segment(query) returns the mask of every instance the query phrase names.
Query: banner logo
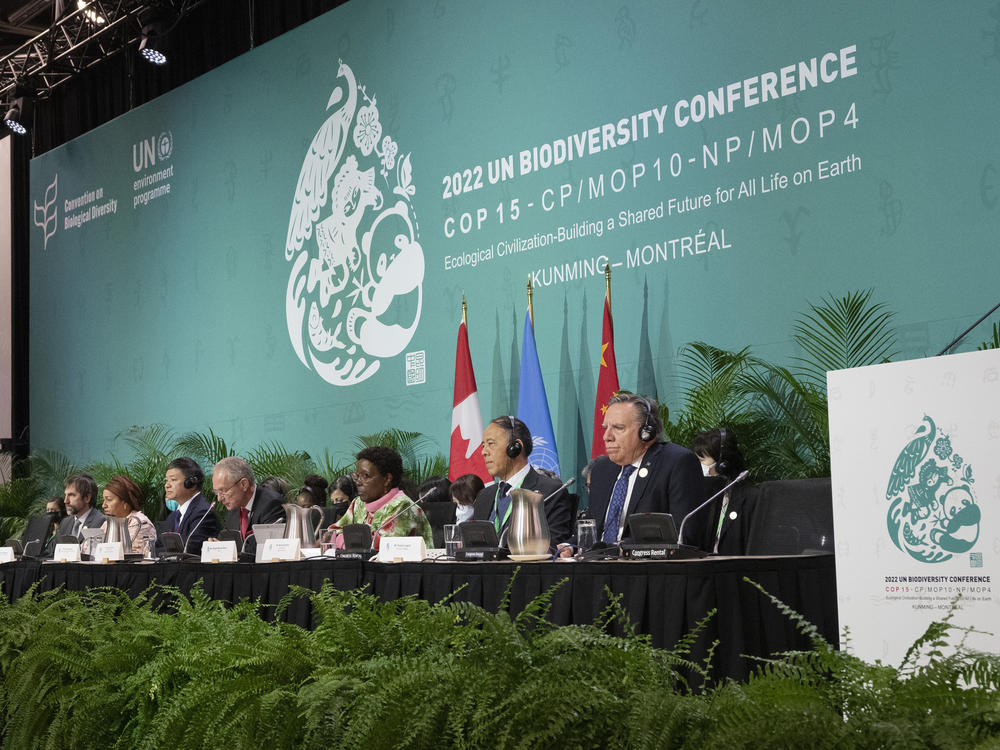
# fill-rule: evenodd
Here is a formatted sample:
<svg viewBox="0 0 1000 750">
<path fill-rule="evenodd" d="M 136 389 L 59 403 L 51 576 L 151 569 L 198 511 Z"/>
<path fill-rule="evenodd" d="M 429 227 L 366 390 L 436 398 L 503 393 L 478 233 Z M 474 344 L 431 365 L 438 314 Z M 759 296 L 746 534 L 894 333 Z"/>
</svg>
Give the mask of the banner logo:
<svg viewBox="0 0 1000 750">
<path fill-rule="evenodd" d="M 173 146 L 172 131 L 165 131 L 156 136 L 155 135 L 132 144 L 132 161 L 133 171 L 137 173 L 156 166 L 158 162 L 165 161 L 171 157 Z"/>
<path fill-rule="evenodd" d="M 952 447 L 950 437 L 937 428 L 931 417 L 925 415 L 914 436 L 898 456 L 888 482 L 886 498 L 890 503 L 887 519 L 888 530 L 893 543 L 917 561 L 932 563 L 943 562 L 971 550 L 979 538 L 981 513 L 972 488 L 974 481 L 972 468 Z"/>
<path fill-rule="evenodd" d="M 43 249 L 47 249 L 47 241 L 55 234 L 58 224 L 58 172 L 54 178 L 52 183 L 46 188 L 43 205 L 39 205 L 38 201 L 34 201 L 33 223 L 43 230 Z"/>
<path fill-rule="evenodd" d="M 398 143 L 384 134 L 375 97 L 358 85 L 351 67 L 339 61 L 338 82 L 327 103 L 327 116 L 312 140 L 300 170 L 287 231 L 285 259 L 292 264 L 286 292 L 286 317 L 291 344 L 300 361 L 332 385 L 347 386 L 362 382 L 377 373 L 382 359 L 397 357 L 413 338 L 421 315 L 424 260 L 415 213 L 411 201 L 415 193 L 409 153 L 400 155 Z"/>
</svg>

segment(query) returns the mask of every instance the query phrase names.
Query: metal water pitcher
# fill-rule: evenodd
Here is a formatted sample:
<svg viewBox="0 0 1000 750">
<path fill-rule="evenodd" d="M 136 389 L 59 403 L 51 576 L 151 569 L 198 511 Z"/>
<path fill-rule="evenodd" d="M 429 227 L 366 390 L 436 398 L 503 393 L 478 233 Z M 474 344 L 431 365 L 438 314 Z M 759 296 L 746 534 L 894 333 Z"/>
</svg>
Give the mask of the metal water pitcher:
<svg viewBox="0 0 1000 750">
<path fill-rule="evenodd" d="M 541 555 L 549 553 L 550 539 L 542 494 L 534 491 L 518 488 L 510 490 L 509 495 L 512 502 L 512 507 L 507 535 L 508 547 L 512 555 Z"/>
<path fill-rule="evenodd" d="M 105 528 L 103 542 L 122 542 L 122 547 L 124 552 L 131 552 L 131 541 L 128 526 L 128 517 L 118 517 L 107 515 Z"/>
<path fill-rule="evenodd" d="M 316 548 L 318 532 L 323 522 L 323 509 L 319 506 L 302 507 L 292 503 L 284 503 L 283 507 L 286 513 L 285 527 L 283 537 L 287 539 L 298 539 L 300 543 L 300 548 Z M 314 511 L 319 515 L 314 527 L 311 518 Z"/>
</svg>

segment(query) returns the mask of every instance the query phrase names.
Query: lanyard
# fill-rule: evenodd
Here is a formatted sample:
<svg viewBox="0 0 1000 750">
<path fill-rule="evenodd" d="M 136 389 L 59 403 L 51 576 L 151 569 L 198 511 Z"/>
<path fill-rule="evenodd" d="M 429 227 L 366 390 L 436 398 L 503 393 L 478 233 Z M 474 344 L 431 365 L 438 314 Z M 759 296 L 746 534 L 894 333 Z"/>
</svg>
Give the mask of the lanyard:
<svg viewBox="0 0 1000 750">
<path fill-rule="evenodd" d="M 509 492 L 516 488 L 520 488 L 526 475 L 521 478 L 516 486 L 511 484 L 508 493 L 509 501 L 503 519 L 499 519 L 499 509 L 498 505 L 500 496 L 500 488 L 499 483 L 495 494 L 493 516 L 494 514 L 494 526 L 498 533 L 508 521 L 512 510 L 512 499 L 509 498 Z"/>
</svg>

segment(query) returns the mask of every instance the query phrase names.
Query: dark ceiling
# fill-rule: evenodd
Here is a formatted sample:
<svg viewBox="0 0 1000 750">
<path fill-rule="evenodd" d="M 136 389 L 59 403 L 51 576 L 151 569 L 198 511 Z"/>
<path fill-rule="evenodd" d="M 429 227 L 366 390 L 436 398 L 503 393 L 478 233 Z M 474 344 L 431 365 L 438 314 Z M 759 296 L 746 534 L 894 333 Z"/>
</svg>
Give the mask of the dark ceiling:
<svg viewBox="0 0 1000 750">
<path fill-rule="evenodd" d="M 54 0 L 0 0 L 0 57 L 5 56 L 46 29 L 54 19 Z"/>
</svg>

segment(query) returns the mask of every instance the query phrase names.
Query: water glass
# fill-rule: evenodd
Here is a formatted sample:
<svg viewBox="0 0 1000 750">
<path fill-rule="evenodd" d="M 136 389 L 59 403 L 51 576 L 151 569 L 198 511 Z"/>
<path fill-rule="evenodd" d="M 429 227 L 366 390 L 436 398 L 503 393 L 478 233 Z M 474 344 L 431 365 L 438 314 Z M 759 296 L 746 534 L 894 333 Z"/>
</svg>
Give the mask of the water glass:
<svg viewBox="0 0 1000 750">
<path fill-rule="evenodd" d="M 581 553 L 591 549 L 595 545 L 597 540 L 596 533 L 596 519 L 578 519 L 576 528 L 577 544 Z"/>
<path fill-rule="evenodd" d="M 336 537 L 338 530 L 326 528 L 319 531 L 317 540 L 322 556 L 329 556 L 336 553 L 329 550 L 335 550 L 336 544 Z"/>
<path fill-rule="evenodd" d="M 458 524 L 448 524 L 443 527 L 444 532 L 445 548 L 446 556 L 455 557 L 457 551 L 462 546 L 460 533 Z"/>
</svg>

